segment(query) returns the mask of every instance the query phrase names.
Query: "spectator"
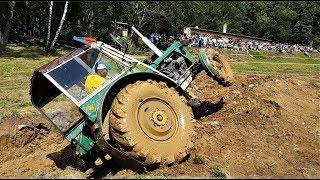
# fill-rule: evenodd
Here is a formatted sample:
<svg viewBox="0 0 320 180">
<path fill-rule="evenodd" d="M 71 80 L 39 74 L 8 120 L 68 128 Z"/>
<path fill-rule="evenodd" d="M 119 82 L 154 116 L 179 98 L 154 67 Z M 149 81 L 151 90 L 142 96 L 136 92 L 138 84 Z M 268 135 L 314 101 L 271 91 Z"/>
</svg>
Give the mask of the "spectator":
<svg viewBox="0 0 320 180">
<path fill-rule="evenodd" d="M 150 35 L 150 40 L 154 45 L 155 39 L 155 37 L 153 33 Z"/>
</svg>

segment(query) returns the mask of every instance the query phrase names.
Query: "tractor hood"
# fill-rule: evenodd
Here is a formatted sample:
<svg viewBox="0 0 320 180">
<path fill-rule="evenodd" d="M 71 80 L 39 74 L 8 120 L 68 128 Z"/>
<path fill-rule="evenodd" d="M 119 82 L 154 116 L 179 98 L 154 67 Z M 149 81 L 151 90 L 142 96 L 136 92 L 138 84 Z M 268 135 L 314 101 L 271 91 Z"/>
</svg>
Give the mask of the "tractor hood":
<svg viewBox="0 0 320 180">
<path fill-rule="evenodd" d="M 41 108 L 49 102 L 56 97 L 61 94 L 61 91 L 44 76 L 43 73 L 45 73 L 49 71 L 58 66 L 66 61 L 71 59 L 84 51 L 90 47 L 86 46 L 83 46 L 79 48 L 78 48 L 63 56 L 57 58 L 50 62 L 35 70 L 31 79 L 31 83 L 30 90 L 31 101 L 35 107 L 40 108 Z"/>
</svg>

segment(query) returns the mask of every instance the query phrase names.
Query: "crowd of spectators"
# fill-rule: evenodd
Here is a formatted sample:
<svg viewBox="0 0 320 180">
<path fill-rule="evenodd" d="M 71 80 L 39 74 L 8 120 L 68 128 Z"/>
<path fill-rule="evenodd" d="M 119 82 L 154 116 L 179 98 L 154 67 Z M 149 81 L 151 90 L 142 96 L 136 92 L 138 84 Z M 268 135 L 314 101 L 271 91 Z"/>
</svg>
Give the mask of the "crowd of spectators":
<svg viewBox="0 0 320 180">
<path fill-rule="evenodd" d="M 311 46 L 302 45 L 294 44 L 293 45 L 289 44 L 277 43 L 279 44 L 275 44 L 275 50 L 279 51 L 280 52 L 285 52 L 289 53 L 296 52 L 301 52 L 308 53 L 317 52 L 319 51 Z"/>
<path fill-rule="evenodd" d="M 176 36 L 168 36 L 157 34 L 151 34 L 149 37 L 150 41 L 154 43 L 159 49 L 165 50 L 174 40 L 178 40 L 181 42 L 188 42 L 188 47 L 213 47 L 221 49 L 232 49 L 236 51 L 260 50 L 273 50 L 278 51 L 283 53 L 302 52 L 306 54 L 310 53 L 314 53 L 319 52 L 311 46 L 302 45 L 294 44 L 290 44 L 266 42 L 261 43 L 261 42 L 253 40 L 251 41 L 245 41 L 241 39 L 223 38 L 216 38 L 210 35 L 202 36 L 198 34 L 193 34 L 190 36 L 185 35 L 187 34 L 183 34 Z"/>
<path fill-rule="evenodd" d="M 283 53 L 302 52 L 312 53 L 313 52 L 318 52 L 316 49 L 311 46 L 294 44 L 290 44 L 266 42 L 261 43 L 261 42 L 253 40 L 251 41 L 243 41 L 242 39 L 222 38 L 215 38 L 211 36 L 201 36 L 197 34 L 192 35 L 188 38 L 186 34 L 184 34 L 180 36 L 181 41 L 182 40 L 189 40 L 190 44 L 188 45 L 191 47 L 208 47 L 227 48 L 232 49 L 237 51 L 258 50 L 275 50 Z"/>
<path fill-rule="evenodd" d="M 167 49 L 171 43 L 172 43 L 175 39 L 176 41 L 175 36 L 168 36 L 164 34 L 161 35 L 156 33 L 157 34 L 152 34 L 149 36 L 149 40 L 156 46 L 160 49 L 163 50 Z"/>
</svg>

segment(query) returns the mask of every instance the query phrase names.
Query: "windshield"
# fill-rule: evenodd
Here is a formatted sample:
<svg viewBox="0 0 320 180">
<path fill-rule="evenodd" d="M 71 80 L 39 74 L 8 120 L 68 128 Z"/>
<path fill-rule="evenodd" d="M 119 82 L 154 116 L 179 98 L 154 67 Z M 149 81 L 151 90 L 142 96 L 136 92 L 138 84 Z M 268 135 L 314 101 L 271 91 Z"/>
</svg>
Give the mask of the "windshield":
<svg viewBox="0 0 320 180">
<path fill-rule="evenodd" d="M 45 76 L 62 92 L 69 98 L 78 106 L 84 103 L 86 97 L 96 92 L 102 85 L 106 83 L 114 77 L 122 72 L 123 67 L 119 64 L 107 56 L 95 49 L 90 49 L 86 51 L 71 59 L 66 61 L 49 72 L 45 73 Z M 106 74 L 98 73 L 105 70 Z M 102 70 L 98 69 L 102 67 Z"/>
</svg>

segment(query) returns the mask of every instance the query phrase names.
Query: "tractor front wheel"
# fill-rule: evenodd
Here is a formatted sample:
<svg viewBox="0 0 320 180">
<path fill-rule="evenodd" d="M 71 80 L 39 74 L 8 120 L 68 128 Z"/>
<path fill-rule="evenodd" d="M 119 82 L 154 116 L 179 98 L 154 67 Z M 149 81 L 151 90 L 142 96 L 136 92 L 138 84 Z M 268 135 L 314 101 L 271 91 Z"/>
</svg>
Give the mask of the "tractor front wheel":
<svg viewBox="0 0 320 180">
<path fill-rule="evenodd" d="M 233 73 L 229 64 L 219 52 L 214 50 L 208 47 L 207 52 L 206 52 L 209 58 L 210 63 L 217 73 L 215 77 L 214 78 L 218 83 L 224 86 L 228 86 L 232 85 L 233 81 Z"/>
</svg>

